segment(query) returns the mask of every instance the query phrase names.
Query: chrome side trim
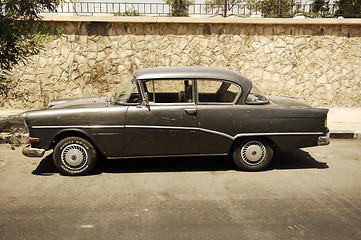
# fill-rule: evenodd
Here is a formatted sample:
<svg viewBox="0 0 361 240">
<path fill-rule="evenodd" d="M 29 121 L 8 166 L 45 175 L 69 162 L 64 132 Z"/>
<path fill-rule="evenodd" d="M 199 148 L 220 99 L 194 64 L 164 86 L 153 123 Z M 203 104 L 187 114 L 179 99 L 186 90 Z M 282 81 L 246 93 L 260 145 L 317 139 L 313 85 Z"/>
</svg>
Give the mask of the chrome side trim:
<svg viewBox="0 0 361 240">
<path fill-rule="evenodd" d="M 324 133 L 322 132 L 287 132 L 263 133 L 246 133 L 236 134 L 235 136 L 229 135 L 229 134 L 217 131 L 203 128 L 193 127 L 187 127 L 167 126 L 161 126 L 141 125 L 126 125 L 125 128 L 144 128 L 165 129 L 171 129 L 188 130 L 201 131 L 205 132 L 222 136 L 230 139 L 233 140 L 239 137 L 252 136 L 272 136 L 293 135 L 321 135 Z"/>
<path fill-rule="evenodd" d="M 167 157 L 183 157 L 202 156 L 225 156 L 229 154 L 227 153 L 222 153 L 218 154 L 191 154 L 173 155 L 159 155 L 141 156 L 135 156 L 117 157 L 106 157 L 109 159 L 125 159 L 142 158 L 150 158 Z"/>
<path fill-rule="evenodd" d="M 125 128 L 145 128 L 162 129 L 167 129 L 184 130 L 192 130 L 196 131 L 200 129 L 197 127 L 186 127 L 170 126 L 160 126 L 144 125 L 125 125 Z"/>
<path fill-rule="evenodd" d="M 122 125 L 71 125 L 67 126 L 32 126 L 32 128 L 41 129 L 45 129 L 49 128 L 54 129 L 71 128 L 104 128 L 123 128 L 126 126 Z"/>
<path fill-rule="evenodd" d="M 233 137 L 234 139 L 238 137 L 251 136 L 277 136 L 288 135 L 286 136 L 293 135 L 321 135 L 324 133 L 322 132 L 286 132 L 281 132 L 279 133 L 248 133 L 238 134 Z"/>
<path fill-rule="evenodd" d="M 201 128 L 199 128 L 199 130 L 205 132 L 218 135 L 228 138 L 232 139 L 233 141 L 234 139 L 234 137 L 228 134 L 221 132 L 213 130 Z"/>
</svg>

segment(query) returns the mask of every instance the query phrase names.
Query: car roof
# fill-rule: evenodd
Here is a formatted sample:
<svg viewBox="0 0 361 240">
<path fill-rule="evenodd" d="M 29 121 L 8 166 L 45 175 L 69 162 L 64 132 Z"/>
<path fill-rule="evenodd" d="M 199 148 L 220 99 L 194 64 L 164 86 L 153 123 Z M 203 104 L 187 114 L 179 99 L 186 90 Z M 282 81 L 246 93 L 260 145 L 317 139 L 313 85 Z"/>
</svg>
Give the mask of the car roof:
<svg viewBox="0 0 361 240">
<path fill-rule="evenodd" d="M 140 80 L 166 79 L 213 79 L 226 80 L 237 83 L 242 86 L 246 85 L 247 86 L 252 84 L 247 78 L 236 72 L 225 69 L 220 68 L 204 67 L 158 67 L 156 68 L 148 68 L 136 71 L 134 74 L 135 79 Z"/>
</svg>

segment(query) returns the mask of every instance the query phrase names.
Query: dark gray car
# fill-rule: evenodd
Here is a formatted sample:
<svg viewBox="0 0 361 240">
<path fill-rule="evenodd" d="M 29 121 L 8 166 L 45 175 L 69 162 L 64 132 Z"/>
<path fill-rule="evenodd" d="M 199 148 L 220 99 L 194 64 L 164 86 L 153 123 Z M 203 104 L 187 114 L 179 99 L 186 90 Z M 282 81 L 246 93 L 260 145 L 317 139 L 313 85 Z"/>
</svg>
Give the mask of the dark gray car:
<svg viewBox="0 0 361 240">
<path fill-rule="evenodd" d="M 328 109 L 314 108 L 291 98 L 281 97 L 266 97 L 246 78 L 238 73 L 223 69 L 199 67 L 166 67 L 138 70 L 118 94 L 112 97 L 102 97 L 67 99 L 49 102 L 49 109 L 25 112 L 24 118 L 29 129 L 31 146 L 23 148 L 23 155 L 41 158 L 46 150 L 54 149 L 53 155 L 55 164 L 63 174 L 72 175 L 88 174 L 95 168 L 99 154 L 111 159 L 176 156 L 203 156 L 230 155 L 240 169 L 250 171 L 264 170 L 271 161 L 275 149 L 286 149 L 325 145 L 329 143 L 326 121 Z"/>
</svg>

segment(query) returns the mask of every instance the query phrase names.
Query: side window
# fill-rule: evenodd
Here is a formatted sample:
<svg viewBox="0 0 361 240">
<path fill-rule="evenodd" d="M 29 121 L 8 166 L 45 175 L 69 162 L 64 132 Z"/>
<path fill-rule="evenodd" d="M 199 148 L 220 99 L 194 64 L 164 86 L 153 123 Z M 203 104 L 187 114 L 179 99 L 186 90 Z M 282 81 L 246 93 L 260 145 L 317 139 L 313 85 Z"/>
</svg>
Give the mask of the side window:
<svg viewBox="0 0 361 240">
<path fill-rule="evenodd" d="M 145 82 L 145 89 L 148 94 L 148 98 L 150 102 L 159 103 L 184 103 L 193 102 L 194 97 L 193 96 L 193 84 L 192 80 L 186 80 L 182 79 L 180 80 L 154 80 Z"/>
<path fill-rule="evenodd" d="M 198 89 L 198 100 L 200 103 L 204 102 L 229 103 L 233 103 L 240 92 L 240 87 L 239 87 L 235 84 L 229 82 L 217 80 L 205 80 L 199 79 L 198 81 L 197 79 Z"/>
<path fill-rule="evenodd" d="M 131 92 L 130 95 L 127 100 L 127 103 L 140 103 L 140 99 L 141 99 L 139 94 L 138 89 L 137 87 L 134 87 Z"/>
<path fill-rule="evenodd" d="M 140 102 L 140 97 L 136 83 L 137 82 L 133 79 L 131 79 L 124 84 L 118 93 L 114 96 L 114 100 L 116 103 L 123 104 L 128 103 L 135 104 L 139 104 Z"/>
</svg>

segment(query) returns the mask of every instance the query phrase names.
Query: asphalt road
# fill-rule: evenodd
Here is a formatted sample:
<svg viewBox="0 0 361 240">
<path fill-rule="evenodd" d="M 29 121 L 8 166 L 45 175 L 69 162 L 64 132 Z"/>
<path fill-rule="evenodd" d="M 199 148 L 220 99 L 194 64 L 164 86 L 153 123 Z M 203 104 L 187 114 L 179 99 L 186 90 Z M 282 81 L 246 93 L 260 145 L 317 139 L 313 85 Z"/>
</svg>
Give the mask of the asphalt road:
<svg viewBox="0 0 361 240">
<path fill-rule="evenodd" d="M 100 165 L 96 174 L 83 177 L 69 177 L 60 175 L 53 164 L 51 152 L 42 159 L 21 156 L 21 147 L 11 151 L 10 145 L 0 145 L 0 239 L 328 239 L 361 239 L 361 140 L 333 140 L 329 146 L 290 151 L 281 153 L 268 171 L 252 173 L 236 171 L 231 161 L 226 158 L 188 158 L 146 159 L 106 161 Z"/>
</svg>

